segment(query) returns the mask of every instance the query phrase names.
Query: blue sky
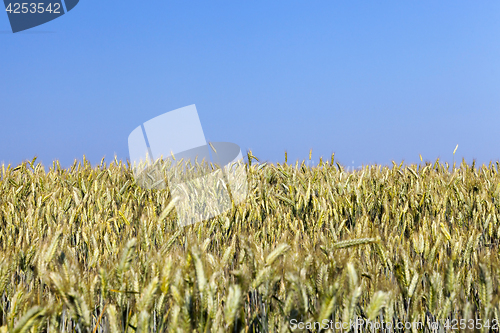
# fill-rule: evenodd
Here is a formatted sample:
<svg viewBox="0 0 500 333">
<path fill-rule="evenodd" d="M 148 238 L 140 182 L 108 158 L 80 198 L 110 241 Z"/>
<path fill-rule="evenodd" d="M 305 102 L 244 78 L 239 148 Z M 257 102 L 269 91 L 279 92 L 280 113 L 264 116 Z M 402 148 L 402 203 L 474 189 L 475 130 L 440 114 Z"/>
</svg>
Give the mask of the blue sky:
<svg viewBox="0 0 500 333">
<path fill-rule="evenodd" d="M 95 164 L 105 156 L 107 160 L 128 158 L 127 137 L 140 124 L 162 113 L 195 103 L 208 141 L 233 141 L 263 160 L 283 162 L 286 149 L 290 160 L 307 159 L 311 148 L 316 161 L 320 155 L 329 158 L 334 151 L 337 160 L 346 165 L 357 165 L 369 163 L 389 164 L 393 161 L 419 162 L 419 153 L 427 160 L 451 160 L 454 147 L 459 144 L 455 158 L 482 163 L 500 159 L 500 2 L 495 0 L 469 1 L 243 1 L 165 1 L 147 2 L 82 0 L 71 12 L 53 21 L 25 32 L 12 34 L 6 13 L 0 15 L 0 161 L 15 163 L 38 156 L 45 165 L 58 158 L 64 166 L 85 155 Z"/>
</svg>

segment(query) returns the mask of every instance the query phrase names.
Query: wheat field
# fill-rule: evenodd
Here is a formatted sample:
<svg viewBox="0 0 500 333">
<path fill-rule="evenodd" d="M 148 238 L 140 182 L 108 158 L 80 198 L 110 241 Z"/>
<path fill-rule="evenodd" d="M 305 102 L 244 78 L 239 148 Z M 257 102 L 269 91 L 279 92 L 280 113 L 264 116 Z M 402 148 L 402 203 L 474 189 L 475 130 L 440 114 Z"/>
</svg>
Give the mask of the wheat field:
<svg viewBox="0 0 500 333">
<path fill-rule="evenodd" d="M 128 162 L 116 161 L 92 166 L 85 158 L 66 170 L 56 161 L 49 167 L 32 160 L 16 166 L 1 165 L 0 173 L 0 332 L 255 332 L 328 331 L 317 327 L 308 330 L 293 327 L 290 322 L 348 322 L 361 319 L 379 323 L 424 322 L 425 326 L 406 329 L 387 329 L 363 328 L 359 331 L 441 332 L 454 330 L 446 322 L 481 321 L 481 327 L 462 328 L 458 331 L 495 331 L 499 315 L 500 172 L 498 162 L 480 166 L 466 164 L 450 165 L 438 161 L 411 165 L 395 164 L 391 166 L 368 165 L 359 170 L 348 172 L 332 158 L 308 168 L 304 163 L 262 164 L 249 152 L 246 166 L 249 192 L 246 200 L 229 211 L 211 220 L 183 227 L 176 226 L 176 213 L 167 190 L 145 190 L 138 186 Z"/>
</svg>

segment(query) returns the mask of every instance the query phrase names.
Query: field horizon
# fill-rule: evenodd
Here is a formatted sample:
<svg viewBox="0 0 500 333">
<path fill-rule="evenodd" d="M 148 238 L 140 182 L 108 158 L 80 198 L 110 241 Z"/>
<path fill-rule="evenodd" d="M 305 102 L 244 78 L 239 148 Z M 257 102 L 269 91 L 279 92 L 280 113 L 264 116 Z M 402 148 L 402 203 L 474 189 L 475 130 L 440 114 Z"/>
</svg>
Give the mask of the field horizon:
<svg viewBox="0 0 500 333">
<path fill-rule="evenodd" d="M 136 183 L 130 165 L 122 160 L 93 166 L 85 159 L 64 170 L 56 160 L 48 170 L 34 159 L 13 167 L 4 165 L 0 169 L 0 254 L 1 332 L 245 332 L 338 331 L 332 327 L 306 326 L 312 323 L 347 323 L 358 320 L 382 324 L 382 331 L 404 331 L 405 323 L 417 323 L 409 330 L 415 332 L 454 331 L 455 324 L 463 331 L 495 331 L 498 324 L 500 305 L 499 293 L 500 181 L 498 161 L 479 166 L 464 162 L 453 165 L 437 161 L 418 164 L 366 165 L 358 170 L 349 170 L 332 159 L 319 162 L 319 166 L 307 167 L 304 163 L 260 163 L 249 151 L 246 164 L 249 194 L 244 202 L 210 220 L 183 227 L 176 225 L 176 213 L 168 190 L 144 190 Z M 357 331 L 372 332 L 375 328 L 362 326 Z"/>
</svg>

